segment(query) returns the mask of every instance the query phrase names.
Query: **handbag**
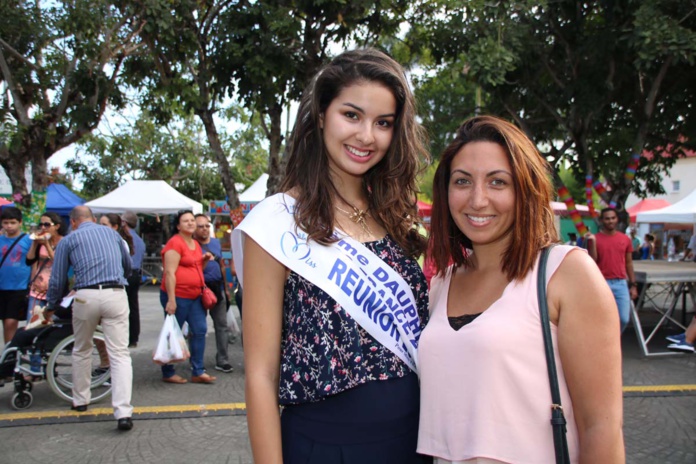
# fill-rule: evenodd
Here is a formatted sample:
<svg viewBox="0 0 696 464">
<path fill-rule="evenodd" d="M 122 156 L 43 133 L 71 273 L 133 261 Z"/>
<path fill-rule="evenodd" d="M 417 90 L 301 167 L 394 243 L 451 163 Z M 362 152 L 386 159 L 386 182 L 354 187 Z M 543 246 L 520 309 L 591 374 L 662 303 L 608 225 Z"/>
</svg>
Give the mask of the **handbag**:
<svg viewBox="0 0 696 464">
<path fill-rule="evenodd" d="M 559 389 L 557 373 L 551 335 L 546 294 L 546 269 L 549 253 L 554 244 L 542 250 L 538 270 L 537 292 L 546 359 L 552 399 L 551 412 L 551 423 L 553 430 L 553 434 L 556 462 L 558 464 L 566 464 L 570 463 L 566 433 L 566 420 L 564 416 Z"/>
<path fill-rule="evenodd" d="M 202 303 L 203 307 L 207 310 L 214 308 L 218 300 L 213 291 L 205 285 L 203 285 L 201 292 Z"/>
<path fill-rule="evenodd" d="M 202 305 L 205 310 L 210 310 L 214 308 L 218 301 L 217 297 L 214 293 L 210 288 L 206 286 L 202 276 L 203 274 L 201 269 L 201 297 Z"/>
</svg>

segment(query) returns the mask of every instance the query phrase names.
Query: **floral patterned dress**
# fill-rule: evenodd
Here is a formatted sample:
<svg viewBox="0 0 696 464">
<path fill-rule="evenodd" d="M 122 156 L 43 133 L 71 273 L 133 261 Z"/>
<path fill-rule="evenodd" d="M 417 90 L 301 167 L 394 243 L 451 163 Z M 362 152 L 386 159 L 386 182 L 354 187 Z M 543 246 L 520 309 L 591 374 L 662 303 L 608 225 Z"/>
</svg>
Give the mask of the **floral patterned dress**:
<svg viewBox="0 0 696 464">
<path fill-rule="evenodd" d="M 284 315 L 281 350 L 281 367 L 279 392 L 280 404 L 287 405 L 314 402 L 368 382 L 402 377 L 411 374 L 411 370 L 393 353 L 378 342 L 352 319 L 338 303 L 320 288 L 292 271 L 284 287 Z M 410 286 L 416 301 L 422 330 L 427 322 L 428 314 L 428 292 L 426 280 L 416 260 L 405 256 L 403 249 L 388 235 L 378 241 L 363 243 L 366 247 L 396 271 Z"/>
</svg>

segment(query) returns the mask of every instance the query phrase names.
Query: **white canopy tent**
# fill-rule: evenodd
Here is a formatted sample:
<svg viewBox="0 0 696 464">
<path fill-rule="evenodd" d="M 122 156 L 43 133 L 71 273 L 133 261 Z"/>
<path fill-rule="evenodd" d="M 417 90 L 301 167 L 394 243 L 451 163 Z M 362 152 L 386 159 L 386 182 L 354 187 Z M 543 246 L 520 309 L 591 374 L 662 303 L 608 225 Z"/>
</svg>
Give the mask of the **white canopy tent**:
<svg viewBox="0 0 696 464">
<path fill-rule="evenodd" d="M 239 201 L 245 203 L 257 203 L 261 201 L 266 197 L 267 185 L 268 180 L 269 176 L 267 173 L 264 173 L 250 186 L 239 195 Z"/>
<path fill-rule="evenodd" d="M 636 223 L 668 223 L 691 224 L 696 224 L 696 190 L 680 201 L 670 206 L 664 208 L 638 213 Z"/>
<path fill-rule="evenodd" d="M 180 193 L 164 181 L 160 180 L 131 180 L 106 195 L 85 204 L 95 213 L 120 213 L 127 210 L 142 214 L 175 214 L 181 210 L 191 210 L 196 214 L 203 212 L 203 205 L 198 202 L 187 197 Z"/>
</svg>

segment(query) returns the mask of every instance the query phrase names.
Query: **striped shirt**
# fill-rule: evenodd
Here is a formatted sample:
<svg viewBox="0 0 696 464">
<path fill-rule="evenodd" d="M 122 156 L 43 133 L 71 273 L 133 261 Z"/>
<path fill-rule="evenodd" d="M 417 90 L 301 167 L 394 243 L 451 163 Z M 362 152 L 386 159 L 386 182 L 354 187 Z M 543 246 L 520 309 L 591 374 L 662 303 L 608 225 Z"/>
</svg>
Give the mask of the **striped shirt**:
<svg viewBox="0 0 696 464">
<path fill-rule="evenodd" d="M 48 307 L 56 307 L 63 296 L 68 285 L 68 267 L 73 266 L 75 279 L 74 284 L 75 289 L 103 283 L 116 283 L 126 285 L 126 276 L 130 275 L 132 268 L 130 255 L 125 243 L 118 233 L 109 227 L 103 226 L 90 221 L 84 222 L 58 243 L 55 252 L 55 256 L 47 295 Z"/>
</svg>

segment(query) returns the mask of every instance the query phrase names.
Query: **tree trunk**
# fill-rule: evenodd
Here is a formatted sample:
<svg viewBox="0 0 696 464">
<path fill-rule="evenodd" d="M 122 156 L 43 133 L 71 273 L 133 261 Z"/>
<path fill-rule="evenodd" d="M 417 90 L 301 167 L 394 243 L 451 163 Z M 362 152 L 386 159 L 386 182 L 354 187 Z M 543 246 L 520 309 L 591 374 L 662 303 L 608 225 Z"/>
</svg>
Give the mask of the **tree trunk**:
<svg viewBox="0 0 696 464">
<path fill-rule="evenodd" d="M 32 190 L 35 192 L 45 191 L 48 185 L 49 176 L 48 176 L 47 159 L 41 150 L 37 150 L 31 155 L 32 163 Z"/>
<path fill-rule="evenodd" d="M 206 109 L 195 111 L 204 125 L 209 145 L 213 152 L 216 161 L 219 167 L 221 179 L 227 196 L 227 202 L 231 211 L 236 210 L 240 205 L 237 192 L 235 187 L 227 157 L 222 148 L 218 133 L 210 110 Z"/>
<path fill-rule="evenodd" d="M 3 166 L 10 181 L 13 196 L 12 200 L 19 206 L 27 208 L 31 205 L 31 198 L 29 194 L 25 174 L 28 163 L 28 158 L 23 155 L 10 152 L 8 158 L 3 161 Z M 16 199 L 18 195 L 21 196 L 21 200 Z"/>
<path fill-rule="evenodd" d="M 283 142 L 281 117 L 282 113 L 282 105 L 276 102 L 268 114 L 271 121 L 269 139 L 269 158 L 268 169 L 269 179 L 267 185 L 267 196 L 277 193 L 277 191 L 284 176 L 284 170 L 281 166 L 280 154 L 280 150 Z"/>
</svg>

